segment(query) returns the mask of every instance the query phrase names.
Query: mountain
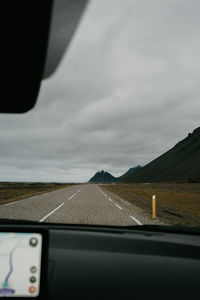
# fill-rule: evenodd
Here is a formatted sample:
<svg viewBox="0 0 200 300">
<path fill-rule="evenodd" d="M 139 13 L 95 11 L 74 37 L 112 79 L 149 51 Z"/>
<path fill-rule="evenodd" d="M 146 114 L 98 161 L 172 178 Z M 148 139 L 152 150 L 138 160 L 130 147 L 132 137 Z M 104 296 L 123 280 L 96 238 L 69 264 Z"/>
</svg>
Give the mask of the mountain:
<svg viewBox="0 0 200 300">
<path fill-rule="evenodd" d="M 172 148 L 156 159 L 146 165 L 139 170 L 134 174 L 122 178 L 122 182 L 159 182 L 168 181 L 166 182 L 175 181 L 184 181 L 191 182 L 200 181 L 200 127 L 197 128 L 185 138 L 179 142 Z"/>
<path fill-rule="evenodd" d="M 102 171 L 97 172 L 89 181 L 89 182 L 96 183 L 109 183 L 116 182 L 116 177 L 112 176 L 111 174 L 107 172 L 102 170 Z"/>
<path fill-rule="evenodd" d="M 125 173 L 122 175 L 118 177 L 117 178 L 118 182 L 119 181 L 124 178 L 125 178 L 130 175 L 141 169 L 142 167 L 138 165 L 138 166 L 131 168 Z"/>
<path fill-rule="evenodd" d="M 136 166 L 138 167 L 131 168 L 125 173 L 122 175 L 118 177 L 114 177 L 114 176 L 107 172 L 102 170 L 102 171 L 97 172 L 89 181 L 89 182 L 94 183 L 112 183 L 120 181 L 121 179 L 126 177 L 127 176 L 132 174 L 137 171 L 142 167 L 140 166 Z"/>
</svg>

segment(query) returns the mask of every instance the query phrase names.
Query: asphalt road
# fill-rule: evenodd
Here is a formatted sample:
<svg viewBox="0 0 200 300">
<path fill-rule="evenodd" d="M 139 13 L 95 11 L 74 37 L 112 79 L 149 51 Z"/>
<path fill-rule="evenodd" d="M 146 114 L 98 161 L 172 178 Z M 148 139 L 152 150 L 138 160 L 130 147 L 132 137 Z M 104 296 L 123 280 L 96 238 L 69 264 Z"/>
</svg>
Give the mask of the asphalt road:
<svg viewBox="0 0 200 300">
<path fill-rule="evenodd" d="M 93 184 L 85 184 L 81 185 L 76 185 L 55 191 L 8 203 L 0 206 L 0 218 L 19 219 L 32 220 L 42 222 L 64 223 L 73 224 L 88 224 L 121 226 L 132 225 L 155 224 L 149 217 L 145 216 L 140 209 L 129 203 L 113 195 L 109 194 L 104 190 L 98 186 Z M 157 220 L 156 224 L 159 224 Z"/>
</svg>

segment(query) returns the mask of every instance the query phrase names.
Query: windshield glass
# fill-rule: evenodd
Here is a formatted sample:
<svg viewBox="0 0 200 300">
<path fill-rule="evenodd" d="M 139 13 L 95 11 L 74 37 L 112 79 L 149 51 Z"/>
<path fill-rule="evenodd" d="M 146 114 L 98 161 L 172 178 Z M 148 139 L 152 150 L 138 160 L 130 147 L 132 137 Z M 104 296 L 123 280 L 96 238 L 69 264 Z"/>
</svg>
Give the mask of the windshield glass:
<svg viewBox="0 0 200 300">
<path fill-rule="evenodd" d="M 42 222 L 127 226 L 146 224 L 200 226 L 200 130 L 199 119 L 200 103 L 199 99 L 200 89 L 199 79 L 200 71 L 200 43 L 199 36 L 200 20 L 199 15 L 200 5 L 199 1 L 146 1 L 94 0 L 89 3 L 74 37 L 55 73 L 50 78 L 43 80 L 35 109 L 23 115 L 0 114 L 0 137 L 1 141 L 0 154 L 0 218 L 32 220 Z"/>
</svg>

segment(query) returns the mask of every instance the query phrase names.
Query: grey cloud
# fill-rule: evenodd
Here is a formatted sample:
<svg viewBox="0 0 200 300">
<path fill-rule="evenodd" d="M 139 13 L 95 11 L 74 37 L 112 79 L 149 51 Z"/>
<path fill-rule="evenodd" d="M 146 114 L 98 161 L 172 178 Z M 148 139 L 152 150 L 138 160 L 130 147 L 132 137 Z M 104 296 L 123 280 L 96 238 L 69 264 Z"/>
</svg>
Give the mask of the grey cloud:
<svg viewBox="0 0 200 300">
<path fill-rule="evenodd" d="M 129 168 L 139 164 L 144 165 L 166 151 L 195 128 L 199 126 L 200 94 L 199 76 L 200 64 L 199 56 L 200 50 L 199 32 L 200 24 L 199 13 L 200 5 L 199 1 L 170 0 L 142 0 L 138 1 L 128 0 L 124 1 L 114 0 L 92 0 L 75 36 L 57 71 L 48 79 L 43 81 L 36 107 L 25 115 L 0 115 L 0 138 L 1 142 L 0 151 L 0 163 L 1 169 L 0 180 L 57 181 L 87 181 L 98 169 L 105 169 L 117 176 L 124 172 Z"/>
</svg>

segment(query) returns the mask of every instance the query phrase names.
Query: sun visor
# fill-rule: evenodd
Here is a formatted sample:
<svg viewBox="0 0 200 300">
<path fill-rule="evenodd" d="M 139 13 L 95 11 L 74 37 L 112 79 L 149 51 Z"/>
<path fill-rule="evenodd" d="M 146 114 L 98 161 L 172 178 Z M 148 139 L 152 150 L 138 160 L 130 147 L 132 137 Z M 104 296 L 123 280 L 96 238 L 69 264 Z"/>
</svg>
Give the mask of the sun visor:
<svg viewBox="0 0 200 300">
<path fill-rule="evenodd" d="M 3 1 L 1 9 L 1 51 L 1 72 L 2 76 L 1 93 L 3 95 L 0 102 L 0 113 L 23 113 L 28 111 L 33 108 L 36 103 L 42 79 L 48 77 L 54 72 L 60 61 L 64 52 L 70 41 L 73 34 L 74 33 L 86 4 L 88 0 L 45 0 L 41 1 L 31 0 L 20 0 L 18 1 Z"/>
<path fill-rule="evenodd" d="M 54 0 L 51 24 L 49 39 L 49 42 L 46 61 L 44 73 L 43 78 L 49 77 L 56 69 L 59 64 L 66 49 L 70 42 L 79 22 L 88 0 Z"/>
</svg>

